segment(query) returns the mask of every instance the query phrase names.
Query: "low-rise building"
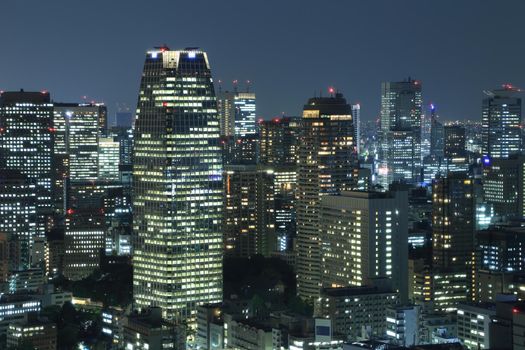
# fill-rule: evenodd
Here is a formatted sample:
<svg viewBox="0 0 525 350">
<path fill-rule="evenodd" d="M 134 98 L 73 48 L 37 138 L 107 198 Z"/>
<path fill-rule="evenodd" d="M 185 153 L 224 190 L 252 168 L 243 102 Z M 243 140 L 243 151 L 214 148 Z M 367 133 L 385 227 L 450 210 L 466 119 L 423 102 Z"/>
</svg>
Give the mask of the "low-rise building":
<svg viewBox="0 0 525 350">
<path fill-rule="evenodd" d="M 392 290 L 385 281 L 380 281 L 376 280 L 374 286 L 361 286 L 337 288 L 326 288 L 322 290 L 320 298 L 316 301 L 315 308 L 315 315 L 318 317 L 331 319 L 333 323 L 333 334 L 340 335 L 351 341 L 363 339 L 369 339 L 374 336 L 384 336 L 386 329 L 386 324 L 387 308 L 392 307 L 398 303 L 399 298 L 398 293 Z"/>
<path fill-rule="evenodd" d="M 186 334 L 184 327 L 175 323 L 162 318 L 162 312 L 161 308 L 156 307 L 152 307 L 141 313 L 134 313 L 124 318 L 123 323 L 123 345 L 126 350 L 152 350 L 156 349 L 185 350 Z"/>
<path fill-rule="evenodd" d="M 481 304 L 459 304 L 457 311 L 458 339 L 470 350 L 479 349 L 490 349 L 490 334 L 489 329 L 492 317 L 496 315 L 496 308 L 494 303 L 485 303 Z"/>
<path fill-rule="evenodd" d="M 19 346 L 23 344 L 30 344 L 37 350 L 57 350 L 57 331 L 56 324 L 48 321 L 39 319 L 31 314 L 28 318 L 28 321 L 23 323 L 13 323 L 8 326 L 6 341 L 7 348 Z"/>
<path fill-rule="evenodd" d="M 407 306 L 391 307 L 387 309 L 387 314 L 386 321 L 387 327 L 386 334 L 389 339 L 395 344 L 408 347 L 419 344 L 419 331 L 420 325 L 421 307 L 417 305 Z"/>
</svg>

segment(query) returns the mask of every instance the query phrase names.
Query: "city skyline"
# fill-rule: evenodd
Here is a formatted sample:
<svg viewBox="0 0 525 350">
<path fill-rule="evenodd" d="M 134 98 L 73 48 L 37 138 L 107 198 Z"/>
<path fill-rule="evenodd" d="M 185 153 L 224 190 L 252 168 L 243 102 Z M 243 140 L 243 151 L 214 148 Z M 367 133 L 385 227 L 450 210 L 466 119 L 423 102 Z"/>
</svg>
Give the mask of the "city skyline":
<svg viewBox="0 0 525 350">
<path fill-rule="evenodd" d="M 525 52 L 522 38 L 523 26 L 518 16 L 525 5 L 519 1 L 508 1 L 509 8 L 467 0 L 460 3 L 420 4 L 415 1 L 395 2 L 377 1 L 373 3 L 349 2 L 344 4 L 324 3 L 322 7 L 315 1 L 290 1 L 279 5 L 279 11 L 273 11 L 276 4 L 248 4 L 232 0 L 227 5 L 210 3 L 202 14 L 193 5 L 157 3 L 166 11 L 156 11 L 158 7 L 136 1 L 127 2 L 126 11 L 118 4 L 95 1 L 81 7 L 73 7 L 60 0 L 48 5 L 34 1 L 5 4 L 0 29 L 9 34 L 4 43 L 5 53 L 0 59 L 0 90 L 12 91 L 24 88 L 29 91 L 49 90 L 56 101 L 94 101 L 107 103 L 111 117 L 115 113 L 117 104 L 135 105 L 135 88 L 141 68 L 140 55 L 152 46 L 166 44 L 171 47 L 197 46 L 207 50 L 212 58 L 216 85 L 220 79 L 225 89 L 231 89 L 233 80 L 238 80 L 242 90 L 245 81 L 249 79 L 259 98 L 257 116 L 269 119 L 280 114 L 299 115 L 303 99 L 323 91 L 326 95 L 330 85 L 344 93 L 350 103 L 361 102 L 363 121 L 379 117 L 381 81 L 402 81 L 409 76 L 422 81 L 425 87 L 423 102 L 427 114 L 430 101 L 437 105 L 441 118 L 448 120 L 462 119 L 481 120 L 480 100 L 484 90 L 498 89 L 504 82 L 525 87 L 520 58 Z M 43 40 L 33 34 L 46 27 L 47 38 Z M 39 50 L 38 65 L 33 62 L 31 50 Z M 21 15 L 26 19 L 23 25 L 12 22 Z M 73 78 L 64 80 L 56 79 L 59 74 Z M 167 13 L 179 13 L 173 21 Z M 404 40 L 406 32 L 411 32 L 411 40 Z M 194 18 L 201 19 L 198 26 L 193 23 Z"/>
</svg>

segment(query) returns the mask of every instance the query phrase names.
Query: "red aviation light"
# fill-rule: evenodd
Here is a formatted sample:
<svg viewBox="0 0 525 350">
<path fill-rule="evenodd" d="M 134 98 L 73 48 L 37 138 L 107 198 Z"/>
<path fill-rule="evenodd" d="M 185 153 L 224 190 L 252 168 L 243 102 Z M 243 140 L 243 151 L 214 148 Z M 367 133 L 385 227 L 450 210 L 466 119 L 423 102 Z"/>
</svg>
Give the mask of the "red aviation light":
<svg viewBox="0 0 525 350">
<path fill-rule="evenodd" d="M 65 212 L 69 215 L 75 214 L 74 213 L 75 211 L 73 209 L 69 209 Z"/>
</svg>

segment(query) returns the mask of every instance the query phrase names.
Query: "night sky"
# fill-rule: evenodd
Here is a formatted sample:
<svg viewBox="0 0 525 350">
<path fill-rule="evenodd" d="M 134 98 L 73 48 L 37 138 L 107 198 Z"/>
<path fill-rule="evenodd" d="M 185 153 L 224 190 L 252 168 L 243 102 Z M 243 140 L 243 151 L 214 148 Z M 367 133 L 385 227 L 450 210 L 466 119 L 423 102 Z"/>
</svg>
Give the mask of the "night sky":
<svg viewBox="0 0 525 350">
<path fill-rule="evenodd" d="M 216 0 L 210 1 L 182 0 L 3 0 L 0 9 L 1 50 L 0 59 L 0 90 L 49 90 L 56 101 L 79 102 L 85 94 L 89 100 L 104 101 L 113 114 L 118 103 L 125 103 L 134 109 L 146 50 L 166 43 L 170 48 L 199 47 L 208 52 L 215 80 L 223 80 L 223 88 L 231 88 L 231 80 L 251 80 L 253 89 L 258 95 L 258 115 L 267 119 L 280 114 L 298 115 L 307 99 L 322 90 L 325 95 L 329 85 L 339 89 L 352 102 L 361 102 L 363 118 L 373 119 L 379 114 L 381 81 L 397 81 L 410 76 L 422 81 L 425 105 L 433 101 L 438 107 L 439 113 L 445 120 L 466 119 L 479 120 L 482 90 L 496 88 L 506 81 L 525 88 L 525 0 L 447 0 L 342 0 L 338 1 L 288 0 Z"/>
</svg>

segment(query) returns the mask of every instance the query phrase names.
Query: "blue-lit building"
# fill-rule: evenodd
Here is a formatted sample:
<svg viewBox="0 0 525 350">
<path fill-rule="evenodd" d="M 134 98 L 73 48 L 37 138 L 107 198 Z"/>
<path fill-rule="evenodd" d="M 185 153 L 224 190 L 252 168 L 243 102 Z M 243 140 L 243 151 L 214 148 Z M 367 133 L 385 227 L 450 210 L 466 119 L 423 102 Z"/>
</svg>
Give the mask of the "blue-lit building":
<svg viewBox="0 0 525 350">
<path fill-rule="evenodd" d="M 219 91 L 217 100 L 220 119 L 221 135 L 226 136 L 244 137 L 249 135 L 253 135 L 257 133 L 256 116 L 256 97 L 255 93 L 249 92 L 239 92 L 236 90 L 232 92 L 230 91 Z"/>
</svg>

